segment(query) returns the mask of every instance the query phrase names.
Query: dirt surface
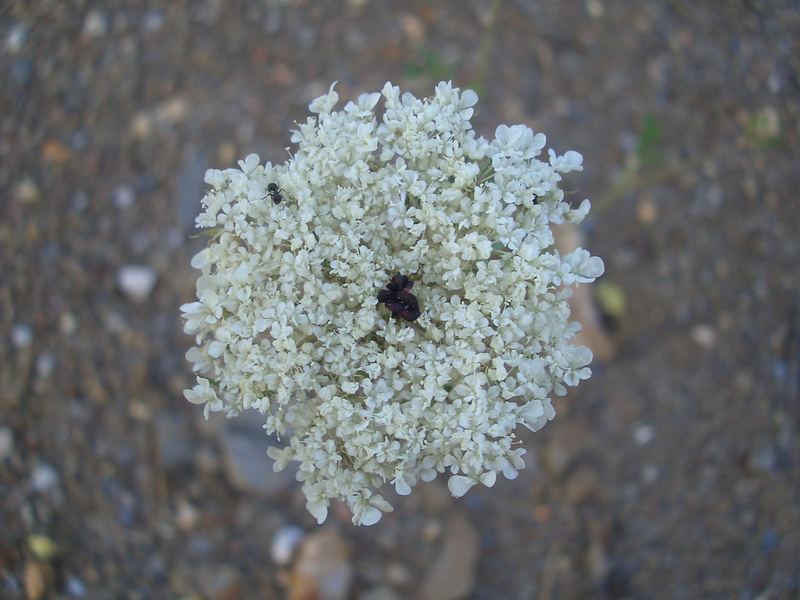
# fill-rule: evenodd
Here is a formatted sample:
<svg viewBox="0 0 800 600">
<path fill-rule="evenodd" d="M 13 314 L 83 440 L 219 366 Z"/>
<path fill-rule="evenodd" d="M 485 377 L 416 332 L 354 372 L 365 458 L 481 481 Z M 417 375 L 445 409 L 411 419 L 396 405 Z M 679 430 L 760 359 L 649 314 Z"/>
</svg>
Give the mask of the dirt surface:
<svg viewBox="0 0 800 600">
<path fill-rule="evenodd" d="M 267 474 L 256 482 L 267 442 L 243 425 L 205 423 L 180 394 L 190 379 L 177 307 L 194 296 L 189 258 L 203 241 L 189 238 L 207 167 L 226 167 L 253 150 L 272 161 L 283 161 L 293 121 L 305 119 L 307 103 L 336 80 L 343 99 L 392 81 L 423 95 L 441 78 L 476 87 L 481 96 L 475 126 L 489 136 L 498 123 L 522 122 L 545 132 L 558 150 L 576 149 L 585 156 L 585 172 L 570 182 L 575 195 L 596 201 L 584 231 L 589 247 L 605 259 L 608 272 L 596 290 L 618 352 L 573 397 L 557 401 L 558 418 L 539 433 L 525 436 L 530 467 L 519 479 L 472 491 L 458 503 L 433 486 L 396 502 L 397 510 L 375 527 L 354 529 L 339 509 L 331 517 L 352 576 L 347 598 L 413 598 L 431 582 L 432 565 L 452 564 L 460 589 L 474 599 L 670 598 L 779 599 L 800 596 L 800 235 L 800 8 L 793 2 L 454 1 L 437 3 L 354 0 L 347 2 L 61 2 L 56 0 L 0 3 L 0 598 L 283 598 L 292 579 L 272 540 L 292 524 L 299 538 L 317 529 L 294 483 Z M 479 549 L 474 567 L 449 554 L 474 537 Z"/>
</svg>

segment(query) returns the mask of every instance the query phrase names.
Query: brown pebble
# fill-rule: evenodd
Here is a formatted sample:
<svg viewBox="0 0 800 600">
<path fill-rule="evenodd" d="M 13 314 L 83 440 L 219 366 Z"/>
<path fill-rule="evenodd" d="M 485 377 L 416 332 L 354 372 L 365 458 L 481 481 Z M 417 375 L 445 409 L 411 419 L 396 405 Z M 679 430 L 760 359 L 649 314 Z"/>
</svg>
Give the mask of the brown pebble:
<svg viewBox="0 0 800 600">
<path fill-rule="evenodd" d="M 652 197 L 646 196 L 637 204 L 636 212 L 639 222 L 645 225 L 651 225 L 655 223 L 658 218 L 658 209 L 656 204 Z"/>
<path fill-rule="evenodd" d="M 290 578 L 289 600 L 344 600 L 348 595 L 353 575 L 353 569 L 350 563 L 349 548 L 345 538 L 331 525 L 308 536 L 302 544 Z"/>
<path fill-rule="evenodd" d="M 593 471 L 587 468 L 582 468 L 577 471 L 571 476 L 566 485 L 566 499 L 572 504 L 581 504 L 590 498 L 595 494 L 597 487 L 597 478 Z"/>
<path fill-rule="evenodd" d="M 42 156 L 45 162 L 59 164 L 63 163 L 69 159 L 71 155 L 71 150 L 64 144 L 56 140 L 51 139 L 45 142 L 42 152 Z"/>
<path fill-rule="evenodd" d="M 29 600 L 38 600 L 44 597 L 46 591 L 52 581 L 53 576 L 52 569 L 46 564 L 36 561 L 30 561 L 26 562 L 23 575 L 26 597 Z"/>
<path fill-rule="evenodd" d="M 552 513 L 552 511 L 549 506 L 545 505 L 536 505 L 533 510 L 533 515 L 535 520 L 540 523 L 544 523 L 550 520 Z"/>
<path fill-rule="evenodd" d="M 454 600 L 466 597 L 473 588 L 475 576 L 475 568 L 478 552 L 478 536 L 468 518 L 459 511 L 449 517 L 446 524 L 441 547 L 422 583 L 419 597 L 425 600 Z"/>
</svg>

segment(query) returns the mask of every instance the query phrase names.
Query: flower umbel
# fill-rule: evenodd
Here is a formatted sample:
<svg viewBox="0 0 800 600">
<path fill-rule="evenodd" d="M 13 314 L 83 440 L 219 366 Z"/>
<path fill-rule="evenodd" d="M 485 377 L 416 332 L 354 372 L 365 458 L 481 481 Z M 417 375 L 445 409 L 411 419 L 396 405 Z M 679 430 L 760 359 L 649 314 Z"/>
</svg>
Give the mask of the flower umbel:
<svg viewBox="0 0 800 600">
<path fill-rule="evenodd" d="M 186 354 L 197 374 L 197 385 L 185 395 L 207 411 L 234 416 L 249 408 L 262 412 L 267 433 L 282 436 L 287 445 L 268 450 L 277 470 L 296 460 L 309 511 L 322 523 L 332 499 L 341 498 L 351 508 L 354 524 L 373 524 L 392 506 L 378 493 L 389 482 L 401 495 L 447 471 L 451 493 L 460 497 L 478 482 L 491 488 L 499 472 L 512 480 L 524 466 L 524 449 L 515 443 L 518 425 L 536 431 L 556 415 L 549 399 L 590 376 L 591 352 L 570 342 L 580 326 L 569 321 L 568 297 L 573 285 L 592 281 L 603 273 L 603 262 L 582 249 L 562 256 L 555 249 L 550 223 L 580 222 L 591 208 L 588 199 L 573 208 L 558 187 L 562 174 L 582 169 L 582 156 L 573 151 L 539 160 L 546 138 L 522 125 L 498 127 L 491 141 L 475 135 L 470 122 L 477 95 L 440 82 L 431 98 L 419 99 L 387 83 L 380 93 L 365 94 L 335 112 L 338 96 L 333 89 L 310 104 L 312 115 L 293 134 L 294 156 L 282 165 L 262 164 L 258 156 L 250 155 L 235 169 L 207 171 L 205 181 L 211 186 L 196 224 L 210 232 L 212 241 L 191 262 L 199 271 L 196 301 L 182 306 L 186 332 L 196 335 L 196 345 Z"/>
</svg>

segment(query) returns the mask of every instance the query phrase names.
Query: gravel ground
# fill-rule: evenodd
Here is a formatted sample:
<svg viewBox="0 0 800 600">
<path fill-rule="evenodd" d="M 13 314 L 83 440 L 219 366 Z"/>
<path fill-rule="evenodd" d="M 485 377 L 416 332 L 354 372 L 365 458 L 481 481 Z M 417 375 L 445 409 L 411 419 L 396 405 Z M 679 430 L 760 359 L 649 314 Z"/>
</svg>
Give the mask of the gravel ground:
<svg viewBox="0 0 800 600">
<path fill-rule="evenodd" d="M 251 151 L 281 162 L 293 121 L 305 119 L 307 103 L 336 80 L 345 99 L 390 80 L 423 95 L 441 78 L 482 94 L 475 125 L 488 135 L 499 122 L 523 122 L 548 134 L 558 149 L 582 151 L 587 170 L 573 181 L 576 193 L 595 199 L 595 210 L 584 231 L 589 247 L 606 259 L 607 273 L 596 291 L 617 351 L 571 398 L 559 400 L 557 420 L 526 441 L 532 465 L 518 480 L 471 492 L 457 503 L 435 486 L 398 501 L 398 509 L 373 528 L 355 529 L 335 510 L 330 530 L 339 567 L 353 576 L 345 598 L 471 597 L 476 599 L 683 598 L 800 598 L 800 270 L 800 168 L 800 6 L 788 1 L 667 2 L 571 1 L 329 2 L 69 2 L 41 1 L 0 3 L 0 595 L 4 598 L 282 598 L 300 585 L 287 557 L 297 539 L 310 557 L 316 529 L 292 480 L 271 475 L 257 423 L 203 422 L 180 394 L 190 380 L 177 307 L 194 295 L 189 258 L 203 241 L 189 238 L 206 168 L 228 166 Z"/>
</svg>

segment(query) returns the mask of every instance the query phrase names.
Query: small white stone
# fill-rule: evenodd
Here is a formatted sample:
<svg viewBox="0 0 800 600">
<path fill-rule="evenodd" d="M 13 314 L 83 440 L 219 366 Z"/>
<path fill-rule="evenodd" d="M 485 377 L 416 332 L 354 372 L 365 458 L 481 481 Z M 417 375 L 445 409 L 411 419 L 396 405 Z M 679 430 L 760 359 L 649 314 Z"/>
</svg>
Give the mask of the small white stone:
<svg viewBox="0 0 800 600">
<path fill-rule="evenodd" d="M 694 327 L 691 332 L 693 340 L 700 346 L 705 349 L 709 349 L 714 346 L 716 339 L 716 331 L 710 326 L 705 324 L 701 324 Z"/>
<path fill-rule="evenodd" d="M 10 429 L 6 427 L 0 427 L 0 462 L 10 457 L 13 450 L 14 441 L 13 439 L 13 435 Z"/>
<path fill-rule="evenodd" d="M 654 437 L 655 430 L 652 426 L 648 425 L 641 425 L 635 428 L 633 435 L 635 441 L 638 446 L 644 446 L 650 443 Z"/>
<path fill-rule="evenodd" d="M 60 332 L 64 335 L 68 336 L 73 334 L 77 329 L 77 321 L 75 317 L 71 312 L 65 312 L 60 315 L 58 324 Z"/>
<path fill-rule="evenodd" d="M 271 542 L 270 550 L 270 554 L 275 564 L 281 566 L 288 565 L 295 551 L 305 537 L 305 533 L 301 528 L 294 526 L 288 525 L 280 528 L 274 535 Z"/>
<path fill-rule="evenodd" d="M 74 598 L 79 599 L 85 598 L 87 593 L 86 587 L 81 580 L 74 576 L 68 576 L 66 583 L 66 590 L 70 597 Z"/>
<path fill-rule="evenodd" d="M 157 279 L 157 273 L 150 267 L 142 265 L 126 265 L 119 270 L 117 279 L 121 290 L 131 299 L 137 302 L 145 300 L 150 294 L 154 286 Z"/>
<path fill-rule="evenodd" d="M 601 0 L 586 0 L 586 9 L 589 16 L 595 19 L 601 19 L 604 15 L 605 9 L 603 4 Z"/>
<path fill-rule="evenodd" d="M 46 463 L 39 463 L 35 468 L 31 476 L 31 484 L 34 490 L 38 492 L 47 492 L 53 489 L 58 484 L 59 476 L 56 470 Z"/>
<path fill-rule="evenodd" d="M 89 38 L 95 38 L 104 35 L 107 29 L 107 24 L 105 16 L 100 11 L 93 10 L 87 14 L 83 24 L 83 35 Z"/>
<path fill-rule="evenodd" d="M 12 332 L 12 343 L 16 349 L 28 348 L 31 344 L 33 339 L 33 334 L 31 328 L 25 324 L 18 324 L 13 327 Z"/>
<path fill-rule="evenodd" d="M 128 185 L 117 185 L 112 192 L 112 200 L 115 206 L 120 209 L 126 209 L 133 205 L 135 198 L 134 190 Z"/>
<path fill-rule="evenodd" d="M 23 47 L 27 37 L 27 31 L 24 25 L 20 23 L 16 23 L 9 31 L 5 43 L 5 48 L 8 52 L 13 54 L 19 52 Z"/>
<path fill-rule="evenodd" d="M 200 516 L 198 509 L 185 499 L 178 499 L 175 520 L 178 527 L 184 531 L 191 531 L 196 525 Z"/>
<path fill-rule="evenodd" d="M 642 480 L 645 484 L 650 485 L 654 484 L 659 478 L 659 470 L 657 466 L 650 464 L 644 466 L 641 474 Z"/>
<path fill-rule="evenodd" d="M 158 31 L 163 27 L 164 19 L 162 13 L 156 10 L 148 10 L 142 19 L 142 28 L 147 33 L 153 33 Z"/>
<path fill-rule="evenodd" d="M 46 379 L 50 377 L 55 365 L 55 358 L 53 354 L 46 351 L 37 357 L 36 368 L 37 375 L 42 379 Z"/>
</svg>

